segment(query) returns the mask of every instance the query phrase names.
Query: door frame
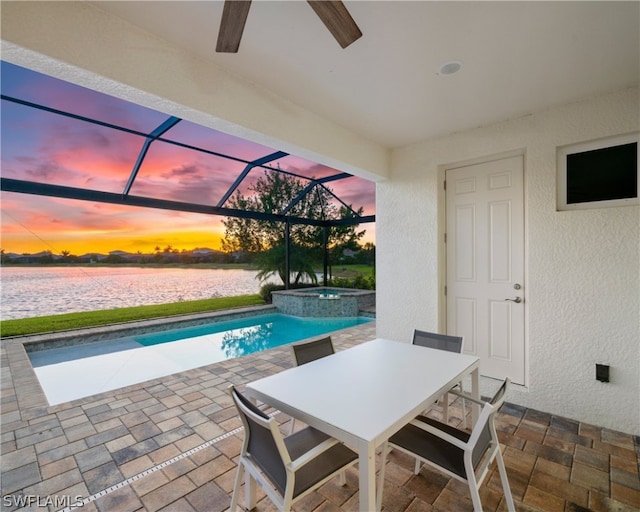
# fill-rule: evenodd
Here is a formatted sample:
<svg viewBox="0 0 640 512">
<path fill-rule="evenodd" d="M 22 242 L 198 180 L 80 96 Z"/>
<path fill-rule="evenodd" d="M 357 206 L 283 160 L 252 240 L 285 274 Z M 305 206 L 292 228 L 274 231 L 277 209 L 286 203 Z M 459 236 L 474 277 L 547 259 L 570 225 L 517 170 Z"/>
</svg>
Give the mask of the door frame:
<svg viewBox="0 0 640 512">
<path fill-rule="evenodd" d="M 446 171 L 454 169 L 514 157 L 521 156 L 523 160 L 523 201 L 524 269 L 525 297 L 524 312 L 524 386 L 517 387 L 529 388 L 529 338 L 528 291 L 530 287 L 530 282 L 528 270 L 529 266 L 528 223 L 527 190 L 527 156 L 525 147 L 514 150 L 486 155 L 479 157 L 438 165 L 437 185 L 438 189 L 437 197 L 438 241 L 437 255 L 438 259 L 438 326 L 439 332 L 446 333 L 447 303 L 445 292 L 445 287 L 447 283 L 447 248 L 445 243 L 446 223 L 446 194 L 445 185 Z"/>
</svg>

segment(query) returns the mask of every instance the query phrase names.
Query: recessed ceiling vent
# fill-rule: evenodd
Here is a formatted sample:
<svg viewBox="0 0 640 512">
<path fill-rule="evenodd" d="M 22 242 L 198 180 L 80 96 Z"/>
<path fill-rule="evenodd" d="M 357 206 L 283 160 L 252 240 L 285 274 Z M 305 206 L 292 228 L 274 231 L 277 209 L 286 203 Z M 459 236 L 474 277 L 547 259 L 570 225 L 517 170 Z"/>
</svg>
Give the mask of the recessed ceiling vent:
<svg viewBox="0 0 640 512">
<path fill-rule="evenodd" d="M 438 75 L 449 75 L 457 73 L 462 67 L 462 63 L 458 61 L 449 61 L 442 64 L 439 68 L 437 72 Z"/>
</svg>

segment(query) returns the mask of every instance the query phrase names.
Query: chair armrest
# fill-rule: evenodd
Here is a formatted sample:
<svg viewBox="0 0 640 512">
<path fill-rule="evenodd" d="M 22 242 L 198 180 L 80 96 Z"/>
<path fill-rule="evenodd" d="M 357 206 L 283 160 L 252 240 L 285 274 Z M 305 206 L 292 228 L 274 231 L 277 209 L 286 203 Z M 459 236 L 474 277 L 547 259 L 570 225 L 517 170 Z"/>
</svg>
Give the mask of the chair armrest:
<svg viewBox="0 0 640 512">
<path fill-rule="evenodd" d="M 468 444 L 453 436 L 443 431 L 436 428 L 431 425 L 420 421 L 415 419 L 409 423 L 435 436 L 440 438 L 461 449 L 464 450 L 468 449 Z"/>
<path fill-rule="evenodd" d="M 291 470 L 295 472 L 305 465 L 313 460 L 325 451 L 339 443 L 338 439 L 330 438 L 315 446 L 315 447 L 294 460 L 288 465 Z"/>
</svg>

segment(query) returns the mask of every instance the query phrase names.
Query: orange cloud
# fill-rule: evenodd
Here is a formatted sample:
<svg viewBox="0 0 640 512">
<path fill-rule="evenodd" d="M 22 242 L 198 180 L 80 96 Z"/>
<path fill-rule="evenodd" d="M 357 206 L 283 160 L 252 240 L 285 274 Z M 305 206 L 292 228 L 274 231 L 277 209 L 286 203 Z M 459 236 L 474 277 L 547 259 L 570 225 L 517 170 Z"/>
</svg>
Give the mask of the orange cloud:
<svg viewBox="0 0 640 512">
<path fill-rule="evenodd" d="M 163 248 L 169 245 L 180 250 L 198 247 L 220 248 L 224 229 L 221 223 L 221 217 L 131 207 L 16 194 L 2 193 L 2 248 L 7 252 L 23 253 L 49 250 L 58 254 L 64 249 L 76 254 L 122 250 L 129 252 L 152 252 L 157 244 Z"/>
</svg>

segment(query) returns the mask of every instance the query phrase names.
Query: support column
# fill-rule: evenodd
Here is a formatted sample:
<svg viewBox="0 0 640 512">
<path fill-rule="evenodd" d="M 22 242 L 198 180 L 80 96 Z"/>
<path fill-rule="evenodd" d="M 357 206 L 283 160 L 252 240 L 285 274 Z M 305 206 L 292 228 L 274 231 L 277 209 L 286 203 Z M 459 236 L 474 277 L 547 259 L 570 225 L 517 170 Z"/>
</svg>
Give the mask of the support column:
<svg viewBox="0 0 640 512">
<path fill-rule="evenodd" d="M 328 272 L 328 233 L 329 227 L 324 225 L 323 232 L 323 245 L 324 249 L 323 258 L 323 285 L 326 287 L 328 284 L 328 276 L 327 278 Z"/>
<path fill-rule="evenodd" d="M 285 223 L 285 288 L 286 290 L 290 289 L 290 224 L 288 218 Z"/>
</svg>

